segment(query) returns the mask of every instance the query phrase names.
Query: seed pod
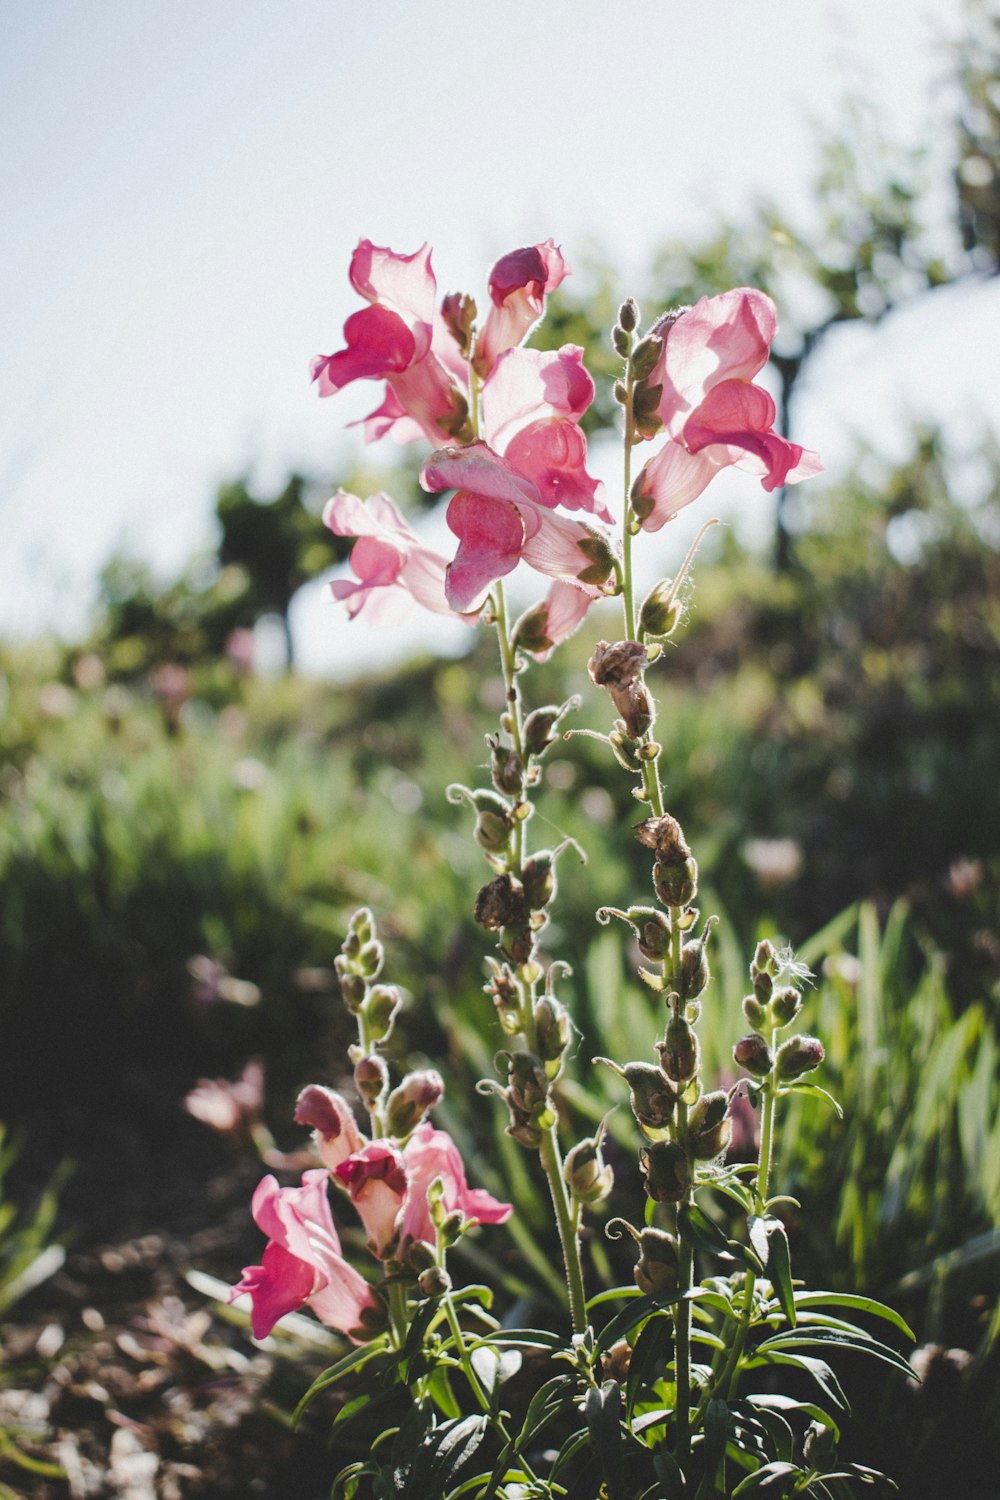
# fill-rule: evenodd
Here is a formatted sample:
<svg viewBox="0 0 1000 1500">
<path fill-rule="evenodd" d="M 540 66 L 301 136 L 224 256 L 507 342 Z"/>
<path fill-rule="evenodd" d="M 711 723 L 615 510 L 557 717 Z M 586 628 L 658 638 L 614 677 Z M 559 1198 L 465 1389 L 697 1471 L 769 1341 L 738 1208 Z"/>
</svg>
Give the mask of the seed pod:
<svg viewBox="0 0 1000 1500">
<path fill-rule="evenodd" d="M 520 1001 L 519 992 L 513 975 L 507 965 L 500 965 L 491 960 L 492 976 L 484 991 L 491 997 L 497 1010 L 502 1028 L 510 1035 L 516 1034 L 520 1029 Z"/>
<path fill-rule="evenodd" d="M 511 829 L 506 816 L 501 816 L 491 811 L 484 811 L 478 815 L 474 831 L 474 837 L 481 847 L 491 853 L 498 853 L 508 848 Z"/>
<path fill-rule="evenodd" d="M 691 1164 L 683 1147 L 676 1141 L 651 1142 L 640 1149 L 640 1162 L 644 1177 L 645 1190 L 654 1201 L 676 1203 L 683 1199 L 691 1186 L 692 1178 Z"/>
<path fill-rule="evenodd" d="M 610 1195 L 614 1182 L 613 1170 L 604 1160 L 601 1150 L 601 1137 L 603 1132 L 599 1130 L 598 1134 L 573 1146 L 567 1154 L 564 1164 L 564 1178 L 574 1196 L 579 1202 L 594 1206 L 602 1202 Z"/>
<path fill-rule="evenodd" d="M 734 1061 L 754 1077 L 765 1078 L 770 1074 L 774 1061 L 769 1047 L 763 1037 L 756 1033 L 751 1033 L 738 1041 L 733 1050 Z"/>
<path fill-rule="evenodd" d="M 391 1093 L 387 1101 L 385 1121 L 387 1135 L 400 1138 L 409 1136 L 426 1115 L 440 1100 L 444 1093 L 444 1081 L 436 1070 L 427 1069 L 412 1071 Z"/>
<path fill-rule="evenodd" d="M 686 1001 L 697 998 L 706 988 L 709 982 L 710 974 L 706 950 L 706 933 L 701 940 L 691 940 L 684 944 L 682 949 L 681 996 Z"/>
<path fill-rule="evenodd" d="M 660 580 L 647 595 L 641 606 L 639 616 L 639 627 L 641 632 L 657 639 L 665 639 L 672 635 L 682 616 L 682 606 L 674 594 L 671 580 Z"/>
<path fill-rule="evenodd" d="M 504 958 L 517 967 L 529 962 L 534 948 L 534 939 L 529 923 L 519 923 L 514 925 L 506 925 L 499 931 L 498 948 Z"/>
<path fill-rule="evenodd" d="M 546 1068 L 547 1076 L 554 1077 L 558 1073 L 560 1064 L 571 1039 L 572 1029 L 569 1013 L 566 1007 L 552 996 L 546 995 L 537 1000 L 534 1013 L 538 1054 Z"/>
<path fill-rule="evenodd" d="M 627 1380 L 632 1354 L 632 1349 L 626 1338 L 617 1341 L 603 1357 L 601 1364 L 601 1374 L 603 1378 L 616 1381 L 619 1385 L 624 1386 Z"/>
<path fill-rule="evenodd" d="M 657 862 L 653 867 L 653 886 L 664 906 L 689 906 L 698 893 L 698 862 L 694 858 L 686 859 L 682 865 L 664 865 Z"/>
<path fill-rule="evenodd" d="M 523 887 L 515 877 L 507 873 L 497 876 L 478 891 L 475 904 L 474 915 L 476 922 L 489 930 L 496 930 L 512 924 L 516 925 L 527 921 L 528 909 Z"/>
<path fill-rule="evenodd" d="M 643 1129 L 652 1131 L 663 1130 L 668 1126 L 673 1116 L 677 1101 L 677 1091 L 659 1068 L 645 1062 L 634 1062 L 625 1065 L 621 1070 L 630 1088 L 630 1104 L 637 1121 Z"/>
<path fill-rule="evenodd" d="M 697 1073 L 699 1058 L 699 1046 L 697 1038 L 684 1016 L 672 1016 L 668 1023 L 664 1041 L 658 1044 L 661 1068 L 668 1078 L 679 1085 L 686 1085 Z"/>
<path fill-rule="evenodd" d="M 688 1124 L 695 1157 L 700 1160 L 711 1160 L 726 1150 L 732 1138 L 732 1122 L 729 1116 L 729 1103 L 727 1094 L 720 1090 L 704 1094 L 689 1111 Z"/>
<path fill-rule="evenodd" d="M 530 1115 L 545 1105 L 549 1091 L 549 1079 L 539 1058 L 528 1050 L 506 1054 L 508 1061 L 508 1099 L 512 1108 Z"/>
<path fill-rule="evenodd" d="M 588 672 L 595 685 L 610 687 L 626 686 L 636 681 L 646 662 L 646 651 L 644 646 L 635 641 L 622 641 L 615 643 L 600 641 L 595 644 L 594 652 L 588 663 Z"/>
<path fill-rule="evenodd" d="M 630 738 L 624 733 L 625 727 L 623 721 L 617 721 L 620 727 L 616 726 L 609 735 L 609 743 L 617 761 L 624 769 L 634 772 L 641 772 L 642 764 L 638 756 L 637 749 Z"/>
<path fill-rule="evenodd" d="M 505 1132 L 522 1146 L 528 1149 L 538 1149 L 541 1143 L 543 1131 L 534 1121 L 529 1113 L 517 1109 L 511 1106 L 510 1113 L 510 1120 Z"/>
<path fill-rule="evenodd" d="M 524 866 L 522 872 L 522 881 L 525 895 L 529 908 L 533 911 L 540 911 L 551 902 L 555 895 L 557 889 L 554 857 L 551 851 L 543 850 L 533 855 Z"/>
<path fill-rule="evenodd" d="M 491 753 L 491 773 L 494 785 L 498 792 L 517 796 L 522 792 L 524 777 L 524 769 L 520 759 L 513 747 L 504 745 L 494 736 L 487 736 L 487 744 Z"/>
<path fill-rule="evenodd" d="M 785 1082 L 792 1081 L 821 1065 L 825 1055 L 823 1045 L 817 1038 L 804 1035 L 794 1035 L 781 1044 L 777 1053 L 776 1068 L 778 1080 Z"/>
<path fill-rule="evenodd" d="M 678 1244 L 676 1238 L 668 1232 L 652 1227 L 642 1229 L 639 1235 L 640 1256 L 633 1273 L 636 1284 L 640 1291 L 651 1296 L 668 1294 L 677 1289 L 679 1272 Z"/>
<path fill-rule="evenodd" d="M 533 710 L 524 721 L 523 738 L 525 750 L 528 755 L 539 757 L 559 738 L 554 731 L 561 715 L 561 709 L 550 705 Z"/>
</svg>

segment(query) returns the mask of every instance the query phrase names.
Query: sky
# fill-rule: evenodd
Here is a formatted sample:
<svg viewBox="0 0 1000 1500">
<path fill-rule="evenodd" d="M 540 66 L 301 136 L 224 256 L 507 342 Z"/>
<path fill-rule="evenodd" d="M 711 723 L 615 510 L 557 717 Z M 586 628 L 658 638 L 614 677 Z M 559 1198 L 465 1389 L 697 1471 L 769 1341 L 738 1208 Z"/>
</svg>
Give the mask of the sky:
<svg viewBox="0 0 1000 1500">
<path fill-rule="evenodd" d="M 355 459 L 359 440 L 342 429 L 374 404 L 370 386 L 320 402 L 308 382 L 309 357 L 339 347 L 342 322 L 357 304 L 345 271 L 359 237 L 409 252 L 429 239 L 440 284 L 482 292 L 489 264 L 513 246 L 555 237 L 571 264 L 598 244 L 621 270 L 623 296 L 661 240 L 697 230 L 716 212 L 735 215 L 759 191 L 793 207 L 804 200 L 815 154 L 808 119 L 835 120 L 845 90 L 859 87 L 880 101 L 892 136 L 920 140 L 941 124 L 942 39 L 957 28 L 961 0 L 721 0 L 709 7 L 654 0 L 373 0 L 365 7 L 327 0 L 0 0 L 0 213 L 0 536 L 0 636 L 55 630 L 70 638 L 84 627 L 98 570 L 114 551 L 146 558 L 168 579 L 213 538 L 212 508 L 219 483 L 248 471 L 266 494 L 293 467 L 333 477 Z M 1000 341 L 981 347 L 984 310 L 1000 312 L 995 291 L 962 288 L 877 330 L 851 329 L 828 343 L 801 404 L 801 438 L 836 469 L 860 435 L 892 449 L 913 416 L 971 419 L 1000 393 Z M 336 670 L 359 643 L 310 589 L 294 614 L 300 657 L 311 670 Z M 757 488 L 721 497 L 745 533 L 769 525 L 770 504 Z M 392 643 L 369 642 L 373 656 L 392 654 Z"/>
</svg>

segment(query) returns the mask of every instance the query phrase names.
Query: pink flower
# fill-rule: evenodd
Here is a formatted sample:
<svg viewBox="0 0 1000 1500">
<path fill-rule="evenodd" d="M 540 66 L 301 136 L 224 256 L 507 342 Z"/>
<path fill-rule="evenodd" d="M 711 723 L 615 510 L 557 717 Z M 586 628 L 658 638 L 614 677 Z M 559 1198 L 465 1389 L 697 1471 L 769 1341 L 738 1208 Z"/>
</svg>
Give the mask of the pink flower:
<svg viewBox="0 0 1000 1500">
<path fill-rule="evenodd" d="M 767 391 L 751 382 L 766 362 L 777 325 L 773 301 L 757 289 L 739 288 L 701 301 L 676 316 L 667 316 L 652 330 L 663 338 L 663 349 L 649 380 L 650 386 L 663 385 L 658 410 L 669 437 L 665 446 L 644 466 L 633 488 L 633 503 L 645 530 L 657 531 L 681 509 L 700 495 L 719 469 L 734 465 L 757 475 L 767 491 L 820 473 L 818 456 L 774 432 L 775 406 Z"/>
<path fill-rule="evenodd" d="M 400 1241 L 423 1240 L 434 1245 L 436 1237 L 428 1202 L 428 1192 L 434 1181 L 440 1180 L 442 1187 L 442 1205 L 447 1212 L 459 1211 L 470 1225 L 504 1223 L 512 1213 L 512 1205 L 500 1202 L 483 1189 L 470 1189 L 467 1185 L 464 1166 L 458 1149 L 450 1136 L 425 1121 L 411 1135 L 402 1153 L 407 1173 L 407 1190 L 399 1227 Z"/>
<path fill-rule="evenodd" d="M 551 239 L 542 244 L 521 248 L 502 257 L 491 270 L 488 286 L 492 305 L 476 344 L 475 364 L 481 374 L 487 373 L 502 353 L 520 343 L 543 314 L 545 296 L 559 286 L 569 270 L 559 250 Z"/>
<path fill-rule="evenodd" d="M 452 329 L 462 299 L 451 293 L 437 306 L 437 288 L 427 244 L 411 255 L 400 255 L 362 239 L 352 257 L 350 276 L 353 287 L 370 305 L 351 315 L 344 325 L 345 349 L 313 360 L 311 370 L 321 396 L 331 395 L 360 379 L 386 380 L 384 401 L 363 422 L 366 440 L 373 441 L 391 432 L 398 442 L 412 442 L 424 437 L 436 445 L 469 439 L 469 365 Z M 501 354 L 519 344 L 542 315 L 545 295 L 559 285 L 568 269 L 552 240 L 515 251 L 498 260 L 490 275 L 491 308 L 476 344 L 475 367 L 481 377 L 488 376 Z"/>
<path fill-rule="evenodd" d="M 386 1140 L 373 1141 L 340 1163 L 333 1174 L 346 1186 L 365 1226 L 370 1250 L 381 1259 L 400 1254 L 408 1242 L 419 1238 L 433 1245 L 437 1239 L 428 1204 L 428 1191 L 434 1180 L 441 1180 L 445 1211 L 460 1211 L 469 1224 L 505 1222 L 513 1206 L 496 1201 L 487 1191 L 468 1188 L 460 1153 L 449 1135 L 425 1121 L 414 1130 L 402 1150 Z"/>
<path fill-rule="evenodd" d="M 253 1195 L 252 1212 L 256 1224 L 270 1238 L 261 1265 L 244 1268 L 241 1282 L 231 1290 L 229 1302 L 245 1292 L 251 1295 L 253 1336 L 262 1340 L 282 1316 L 308 1304 L 323 1322 L 353 1337 L 361 1331 L 365 1312 L 378 1306 L 367 1283 L 343 1258 L 325 1190 L 329 1175 L 323 1168 L 304 1172 L 301 1188 L 280 1188 L 273 1176 L 264 1177 Z"/>
<path fill-rule="evenodd" d="M 245 1067 L 241 1078 L 234 1082 L 224 1079 L 200 1079 L 183 1101 L 184 1109 L 194 1117 L 222 1134 L 248 1131 L 258 1121 L 263 1101 L 263 1069 L 259 1061 L 250 1060 Z"/>
<path fill-rule="evenodd" d="M 447 559 L 422 545 L 416 533 L 410 528 L 391 499 L 378 493 L 365 502 L 344 491 L 339 491 L 326 505 L 322 519 L 335 535 L 357 537 L 350 561 L 358 580 L 335 579 L 327 586 L 331 598 L 346 604 L 351 619 L 364 612 L 367 620 L 394 623 L 408 614 L 413 601 L 434 612 L 449 614 L 454 612 L 446 593 Z"/>
<path fill-rule="evenodd" d="M 334 1090 L 318 1085 L 308 1085 L 299 1093 L 293 1117 L 297 1124 L 313 1126 L 315 1145 L 325 1166 L 332 1172 L 346 1158 L 363 1147 L 364 1139 L 346 1099 Z"/>
<path fill-rule="evenodd" d="M 518 472 L 506 457 L 494 453 L 485 443 L 479 442 L 460 448 L 444 449 L 433 455 L 422 471 L 421 482 L 428 491 L 456 489 L 447 510 L 448 525 L 459 539 L 457 556 L 446 568 L 445 591 L 451 607 L 462 612 L 480 602 L 492 584 L 512 570 L 522 559 L 539 572 L 573 584 L 597 598 L 614 569 L 614 557 L 608 538 L 599 529 L 569 517 L 556 514 L 544 502 L 535 481 Z"/>
</svg>

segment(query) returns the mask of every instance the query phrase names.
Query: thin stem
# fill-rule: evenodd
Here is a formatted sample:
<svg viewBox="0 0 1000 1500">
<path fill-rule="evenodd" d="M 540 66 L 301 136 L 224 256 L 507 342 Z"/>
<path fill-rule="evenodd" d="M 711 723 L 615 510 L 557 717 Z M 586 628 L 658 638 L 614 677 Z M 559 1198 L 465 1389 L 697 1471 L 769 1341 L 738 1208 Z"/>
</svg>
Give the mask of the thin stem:
<svg viewBox="0 0 1000 1500">
<path fill-rule="evenodd" d="M 633 439 L 633 409 L 634 377 L 630 360 L 626 372 L 626 389 L 624 447 L 624 484 L 622 534 L 623 579 L 622 587 L 626 637 L 631 640 L 637 640 L 631 553 L 632 533 L 630 522 L 631 466 Z"/>
<path fill-rule="evenodd" d="M 548 1182 L 559 1234 L 567 1280 L 571 1318 L 574 1334 L 583 1333 L 587 1326 L 586 1299 L 576 1217 L 572 1211 L 568 1190 L 564 1179 L 556 1126 L 554 1124 L 542 1133 L 539 1154 Z"/>
</svg>

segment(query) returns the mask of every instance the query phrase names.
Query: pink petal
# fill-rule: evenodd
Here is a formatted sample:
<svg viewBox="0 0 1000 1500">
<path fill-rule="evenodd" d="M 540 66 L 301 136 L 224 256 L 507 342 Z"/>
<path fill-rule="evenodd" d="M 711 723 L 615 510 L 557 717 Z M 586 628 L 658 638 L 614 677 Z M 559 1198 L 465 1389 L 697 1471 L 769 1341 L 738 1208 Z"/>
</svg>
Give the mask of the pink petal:
<svg viewBox="0 0 1000 1500">
<path fill-rule="evenodd" d="M 656 532 L 682 509 L 701 494 L 721 467 L 726 466 L 733 461 L 726 449 L 713 448 L 693 456 L 678 442 L 669 439 L 664 447 L 645 464 L 638 477 L 635 489 L 635 494 L 653 502 L 653 508 L 641 523 L 643 530 Z"/>
<path fill-rule="evenodd" d="M 347 1187 L 364 1225 L 372 1253 L 382 1260 L 394 1246 L 397 1238 L 397 1217 L 407 1189 L 407 1174 L 402 1156 L 395 1148 L 380 1141 L 373 1141 L 338 1165 L 334 1175 Z"/>
<path fill-rule="evenodd" d="M 433 443 L 448 442 L 466 414 L 467 405 L 464 392 L 458 389 L 449 371 L 432 351 L 398 371 L 388 373 L 387 378 L 398 403 L 419 428 L 427 440 Z"/>
<path fill-rule="evenodd" d="M 417 543 L 417 535 L 408 524 L 393 501 L 381 491 L 363 501 L 349 492 L 340 490 L 327 502 L 323 512 L 323 523 L 338 536 L 370 536 L 393 542 L 405 552 L 408 543 Z"/>
<path fill-rule="evenodd" d="M 599 590 L 556 580 L 552 584 L 541 607 L 544 615 L 540 632 L 549 639 L 550 644 L 542 650 L 527 652 L 539 663 L 548 660 L 554 648 L 573 634 L 582 622 L 591 605 L 600 594 Z"/>
<path fill-rule="evenodd" d="M 512 1205 L 501 1203 L 483 1190 L 471 1190 L 467 1187 L 464 1165 L 455 1143 L 447 1133 L 436 1129 L 428 1122 L 423 1122 L 413 1133 L 404 1149 L 409 1185 L 400 1228 L 400 1240 L 421 1239 L 433 1244 L 436 1236 L 427 1201 L 429 1187 L 436 1179 L 442 1182 L 442 1202 L 446 1212 L 458 1211 L 474 1223 L 503 1223 L 512 1213 Z"/>
<path fill-rule="evenodd" d="M 583 349 L 568 344 L 558 351 L 511 349 L 501 355 L 483 384 L 482 396 L 483 428 L 488 444 L 500 453 L 517 431 L 538 419 L 559 416 L 580 419 L 593 400 L 595 384 L 583 364 Z"/>
<path fill-rule="evenodd" d="M 517 506 L 508 500 L 460 490 L 449 503 L 447 517 L 449 527 L 459 539 L 458 551 L 446 574 L 446 594 L 452 609 L 463 612 L 471 609 L 495 581 L 513 570 L 522 555 L 526 527 Z"/>
<path fill-rule="evenodd" d="M 539 507 L 534 507 L 539 522 L 536 531 L 526 539 L 522 554 L 525 561 L 539 572 L 571 582 L 595 565 L 595 558 L 582 550 L 580 544 L 598 540 L 604 544 L 610 559 L 611 553 L 610 541 L 597 528 Z"/>
<path fill-rule="evenodd" d="M 542 315 L 545 295 L 557 288 L 569 270 L 559 250 L 551 239 L 543 243 L 516 250 L 501 258 L 490 273 L 489 288 L 492 306 L 476 343 L 476 366 L 482 372 L 489 370 L 503 351 L 519 344 Z"/>
<path fill-rule="evenodd" d="M 553 419 L 535 422 L 519 431 L 507 445 L 503 456 L 511 466 L 534 483 L 541 503 L 549 507 L 561 506 L 568 510 L 582 510 L 594 514 L 610 524 L 612 517 L 603 502 L 604 485 L 586 472 L 587 447 L 584 435 L 572 421 Z"/>
<path fill-rule="evenodd" d="M 390 386 L 386 386 L 383 402 L 366 417 L 347 425 L 362 426 L 366 443 L 371 443 L 389 434 L 400 444 L 424 440 L 425 434 L 420 424 L 410 417 L 405 408 Z"/>
<path fill-rule="evenodd" d="M 251 1323 L 254 1338 L 264 1339 L 282 1316 L 305 1305 L 311 1294 L 315 1280 L 314 1268 L 286 1250 L 279 1243 L 270 1243 L 263 1252 L 263 1265 L 244 1268 L 241 1282 L 232 1289 L 227 1300 L 231 1302 L 242 1293 L 249 1293 L 252 1299 Z"/>
<path fill-rule="evenodd" d="M 740 288 L 712 297 L 704 298 L 683 314 L 666 330 L 664 350 L 650 383 L 663 383 L 660 413 L 670 434 L 676 436 L 679 426 L 713 386 L 730 379 L 748 381 L 765 365 L 777 327 L 776 309 L 770 298 L 754 288 Z"/>
<path fill-rule="evenodd" d="M 345 1158 L 363 1147 L 365 1140 L 360 1131 L 347 1101 L 336 1091 L 317 1085 L 309 1085 L 299 1093 L 293 1117 L 296 1123 L 313 1127 L 317 1146 L 325 1166 L 331 1171 Z"/>
<path fill-rule="evenodd" d="M 374 246 L 370 240 L 361 240 L 353 255 L 350 268 L 350 280 L 355 290 L 370 302 L 383 304 L 401 313 L 413 331 L 417 340 L 416 357 L 421 358 L 429 348 L 431 326 L 435 316 L 436 282 L 430 263 L 431 249 L 426 243 L 412 255 L 399 255 L 387 248 Z"/>
<path fill-rule="evenodd" d="M 374 304 L 351 315 L 343 325 L 347 348 L 329 356 L 316 356 L 311 365 L 312 380 L 319 383 L 319 396 L 331 396 L 355 380 L 383 378 L 394 372 L 405 370 L 417 355 L 414 335 L 397 312 Z"/>
<path fill-rule="evenodd" d="M 763 389 L 740 380 L 727 380 L 713 387 L 685 425 L 683 431 L 683 439 L 690 452 L 695 454 L 712 445 L 724 445 L 751 455 L 758 463 L 752 466 L 755 473 L 763 467 L 762 484 L 767 491 L 783 486 L 787 475 L 799 462 L 803 454 L 801 446 L 788 441 L 771 430 L 776 414 L 773 400 Z"/>
<path fill-rule="evenodd" d="M 377 1306 L 370 1287 L 360 1273 L 341 1258 L 330 1267 L 330 1278 L 327 1285 L 313 1292 L 309 1299 L 309 1305 L 322 1322 L 350 1335 L 362 1326 L 362 1315 L 365 1310 Z"/>
<path fill-rule="evenodd" d="M 420 476 L 422 487 L 431 492 L 453 489 L 469 491 L 481 496 L 518 503 L 525 501 L 536 506 L 539 498 L 537 489 L 531 481 L 518 474 L 483 442 L 476 442 L 461 448 L 444 448 L 433 454 L 424 466 Z"/>
</svg>

